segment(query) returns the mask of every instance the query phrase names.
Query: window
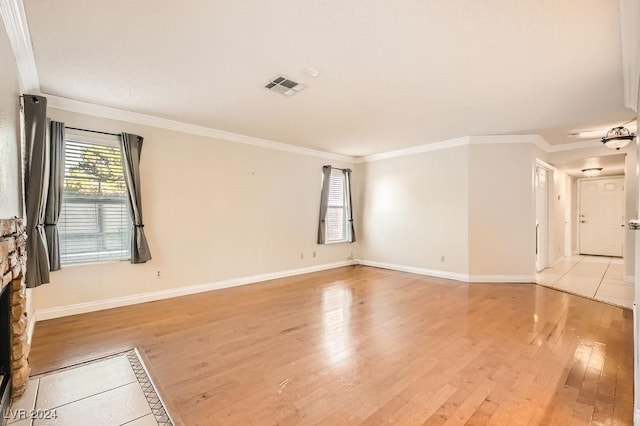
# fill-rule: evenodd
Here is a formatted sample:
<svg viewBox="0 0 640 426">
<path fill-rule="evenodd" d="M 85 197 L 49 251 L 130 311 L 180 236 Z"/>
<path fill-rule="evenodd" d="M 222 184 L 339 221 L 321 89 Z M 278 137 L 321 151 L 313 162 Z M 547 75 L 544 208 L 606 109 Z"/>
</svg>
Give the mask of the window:
<svg viewBox="0 0 640 426">
<path fill-rule="evenodd" d="M 329 195 L 327 209 L 327 214 L 325 219 L 326 225 L 326 243 L 347 241 L 347 237 L 346 233 L 347 227 L 346 203 L 345 176 L 342 170 L 336 169 L 331 169 Z"/>
<path fill-rule="evenodd" d="M 346 242 L 356 242 L 353 224 L 352 214 L 350 184 L 351 176 L 351 170 L 334 168 L 329 165 L 324 165 L 322 171 L 322 188 L 320 202 L 320 213 L 319 218 L 317 243 L 322 244 Z"/>
<path fill-rule="evenodd" d="M 61 264 L 65 265 L 112 260 L 125 260 L 130 258 L 131 222 L 128 197 L 124 177 L 119 140 L 115 137 L 106 139 L 73 134 L 67 134 L 65 141 L 65 171 L 61 212 L 58 224 L 60 243 Z"/>
</svg>

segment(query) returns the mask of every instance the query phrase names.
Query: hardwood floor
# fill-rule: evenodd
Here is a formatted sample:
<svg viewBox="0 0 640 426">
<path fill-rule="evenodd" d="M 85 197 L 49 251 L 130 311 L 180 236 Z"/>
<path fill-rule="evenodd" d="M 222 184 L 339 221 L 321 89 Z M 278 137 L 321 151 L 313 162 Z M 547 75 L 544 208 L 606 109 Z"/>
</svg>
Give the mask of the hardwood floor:
<svg viewBox="0 0 640 426">
<path fill-rule="evenodd" d="M 30 357 L 34 374 L 137 346 L 146 358 L 152 376 L 175 414 L 187 425 L 240 424 L 356 424 L 360 423 L 506 425 L 632 424 L 633 397 L 633 331 L 631 311 L 532 284 L 471 284 L 359 266 L 340 269 L 37 323 Z"/>
</svg>

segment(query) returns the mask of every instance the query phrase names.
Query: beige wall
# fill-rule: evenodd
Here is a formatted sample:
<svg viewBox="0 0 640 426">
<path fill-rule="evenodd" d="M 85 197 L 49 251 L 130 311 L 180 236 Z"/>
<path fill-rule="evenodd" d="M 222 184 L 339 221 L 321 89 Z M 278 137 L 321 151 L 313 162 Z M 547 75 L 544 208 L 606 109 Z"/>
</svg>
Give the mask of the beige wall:
<svg viewBox="0 0 640 426">
<path fill-rule="evenodd" d="M 18 131 L 19 127 L 19 82 L 16 62 L 4 28 L 0 30 L 0 62 L 2 70 L 0 81 L 0 212 L 0 218 L 10 218 L 14 216 L 21 216 L 21 197 L 20 156 Z"/>
<path fill-rule="evenodd" d="M 469 148 L 464 146 L 408 156 L 364 163 L 362 171 L 364 186 L 362 192 L 361 212 L 362 234 L 359 254 L 362 259 L 434 270 L 468 274 L 468 166 Z M 441 261 L 441 256 L 445 256 L 445 262 Z"/>
<path fill-rule="evenodd" d="M 535 159 L 543 153 L 532 144 L 512 143 L 493 143 L 484 138 L 482 143 L 476 143 L 472 136 L 470 145 L 371 162 L 363 164 L 362 215 L 363 236 L 358 250 L 363 260 L 400 265 L 407 267 L 456 273 L 478 279 L 496 276 L 531 277 L 535 269 L 533 175 Z M 446 256 L 446 262 L 441 262 L 441 256 Z"/>
<path fill-rule="evenodd" d="M 532 276 L 535 271 L 535 225 L 533 179 L 536 158 L 542 153 L 532 144 L 480 144 L 470 146 L 469 169 L 469 275 L 511 275 Z"/>
<path fill-rule="evenodd" d="M 354 165 L 208 138 L 50 109 L 49 116 L 70 126 L 114 132 L 128 131 L 145 137 L 141 163 L 141 175 L 145 228 L 153 257 L 152 261 L 138 265 L 121 262 L 67 267 L 51 275 L 53 281 L 34 290 L 36 310 L 174 288 L 306 267 L 346 260 L 356 248 L 356 244 L 316 245 L 316 238 L 322 166 L 327 164 L 354 169 L 354 200 L 358 201 L 359 171 Z M 156 279 L 156 271 L 161 271 L 162 278 Z"/>
</svg>

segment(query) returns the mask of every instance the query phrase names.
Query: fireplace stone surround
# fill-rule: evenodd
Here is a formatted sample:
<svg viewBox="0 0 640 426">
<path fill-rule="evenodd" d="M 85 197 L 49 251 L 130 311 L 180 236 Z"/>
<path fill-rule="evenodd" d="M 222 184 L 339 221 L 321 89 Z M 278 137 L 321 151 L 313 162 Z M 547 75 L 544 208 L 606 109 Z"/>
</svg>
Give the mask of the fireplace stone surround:
<svg viewBox="0 0 640 426">
<path fill-rule="evenodd" d="M 27 329 L 28 321 L 26 307 L 26 287 L 25 283 L 26 261 L 26 235 L 22 219 L 15 218 L 13 219 L 0 219 L 0 268 L 1 288 L 8 296 L 8 303 L 0 304 L 0 319 L 5 317 L 4 321 L 0 320 L 0 327 L 6 326 L 8 330 L 0 331 L 0 339 L 4 334 L 6 342 L 0 342 L 0 363 L 4 352 L 8 365 L 8 371 L 3 373 L 11 375 L 8 385 L 12 399 L 24 394 L 30 371 L 28 360 L 30 346 L 27 337 Z M 8 345 L 4 349 L 2 345 Z"/>
</svg>

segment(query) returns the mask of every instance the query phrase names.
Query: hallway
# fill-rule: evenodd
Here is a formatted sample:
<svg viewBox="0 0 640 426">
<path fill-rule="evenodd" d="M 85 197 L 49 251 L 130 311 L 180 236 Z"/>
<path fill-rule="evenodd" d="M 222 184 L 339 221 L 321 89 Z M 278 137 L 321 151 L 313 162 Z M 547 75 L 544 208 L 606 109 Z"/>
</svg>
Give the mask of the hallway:
<svg viewBox="0 0 640 426">
<path fill-rule="evenodd" d="M 557 262 L 554 267 L 548 268 L 536 274 L 536 279 L 538 284 L 575 294 L 591 298 L 631 309 L 634 301 L 634 283 L 624 283 L 624 267 L 622 258 L 617 258 L 594 256 L 575 255 L 570 257 L 566 257 Z"/>
</svg>

